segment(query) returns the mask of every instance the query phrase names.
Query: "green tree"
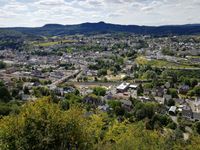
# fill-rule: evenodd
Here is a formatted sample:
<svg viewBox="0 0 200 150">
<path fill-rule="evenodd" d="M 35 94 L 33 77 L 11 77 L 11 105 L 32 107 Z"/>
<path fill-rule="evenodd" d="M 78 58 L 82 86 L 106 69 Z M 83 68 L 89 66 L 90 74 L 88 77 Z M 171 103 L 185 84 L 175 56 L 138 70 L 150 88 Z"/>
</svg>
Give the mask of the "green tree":
<svg viewBox="0 0 200 150">
<path fill-rule="evenodd" d="M 167 93 L 171 95 L 173 99 L 174 98 L 178 98 L 178 94 L 177 89 L 171 88 L 169 89 L 168 89 Z"/>
<path fill-rule="evenodd" d="M 137 94 L 138 96 L 142 95 L 144 90 L 143 89 L 142 84 L 139 84 L 138 88 L 137 89 Z"/>
<path fill-rule="evenodd" d="M 36 102 L 26 104 L 21 111 L 17 116 L 12 116 L 6 117 L 0 120 L 0 144 L 2 150 L 23 149 L 45 149 L 43 150 L 52 149 L 91 149 L 91 141 L 94 139 L 90 137 L 88 125 L 90 124 L 88 120 L 82 116 L 84 111 L 79 108 L 72 108 L 66 111 L 62 111 L 59 107 L 59 105 L 51 103 L 49 99 L 43 99 Z"/>
<path fill-rule="evenodd" d="M 195 91 L 195 95 L 198 96 L 200 96 L 200 86 L 196 86 L 196 88 L 195 86 L 193 90 Z"/>
<path fill-rule="evenodd" d="M 200 122 L 196 122 L 195 124 L 195 128 L 197 133 L 200 134 Z"/>
<path fill-rule="evenodd" d="M 11 100 L 11 96 L 10 93 L 7 88 L 3 86 L 4 87 L 0 87 L 0 101 L 5 102 L 9 102 Z"/>
<path fill-rule="evenodd" d="M 175 101 L 173 99 L 169 99 L 171 100 L 168 100 L 167 105 L 170 106 L 175 106 Z"/>
<path fill-rule="evenodd" d="M 6 63 L 5 63 L 2 61 L 0 61 L 0 69 L 4 69 L 6 67 Z"/>
<path fill-rule="evenodd" d="M 107 75 L 107 70 L 105 69 L 100 69 L 100 71 L 99 69 L 97 73 L 98 77 Z"/>
<path fill-rule="evenodd" d="M 198 85 L 198 80 L 196 79 L 191 79 L 190 82 L 192 87 L 196 87 L 194 86 Z"/>
<path fill-rule="evenodd" d="M 96 87 L 93 89 L 93 93 L 98 96 L 105 96 L 106 92 L 106 89 L 102 87 Z"/>
</svg>

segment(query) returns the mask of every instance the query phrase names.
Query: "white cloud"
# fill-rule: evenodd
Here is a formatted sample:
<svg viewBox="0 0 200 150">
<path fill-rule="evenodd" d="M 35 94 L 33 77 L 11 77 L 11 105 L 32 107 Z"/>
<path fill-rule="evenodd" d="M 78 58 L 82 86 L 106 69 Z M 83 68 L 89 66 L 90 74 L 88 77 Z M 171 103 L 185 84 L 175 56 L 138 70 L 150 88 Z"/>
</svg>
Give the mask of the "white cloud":
<svg viewBox="0 0 200 150">
<path fill-rule="evenodd" d="M 84 22 L 95 22 L 102 21 L 114 23 L 125 24 L 153 25 L 170 24 L 179 24 L 196 23 L 200 23 L 200 18 L 199 14 L 200 6 L 200 1 L 198 0 L 136 0 L 8 0 L 0 0 L 0 26 L 41 26 L 48 23 L 74 24 Z"/>
</svg>

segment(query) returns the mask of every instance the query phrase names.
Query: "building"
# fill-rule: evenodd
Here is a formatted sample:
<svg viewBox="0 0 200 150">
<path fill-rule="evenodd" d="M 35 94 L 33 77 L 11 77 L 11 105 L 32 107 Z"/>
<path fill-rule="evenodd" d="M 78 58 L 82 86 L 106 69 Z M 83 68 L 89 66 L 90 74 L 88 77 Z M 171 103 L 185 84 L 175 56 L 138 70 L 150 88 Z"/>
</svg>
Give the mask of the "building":
<svg viewBox="0 0 200 150">
<path fill-rule="evenodd" d="M 137 90 L 138 86 L 139 85 L 134 84 L 130 84 L 129 88 L 136 90 Z"/>
<path fill-rule="evenodd" d="M 179 93 L 182 94 L 186 94 L 190 89 L 191 88 L 187 85 L 184 85 L 179 88 Z"/>
<path fill-rule="evenodd" d="M 121 104 L 122 102 L 122 107 L 129 111 L 131 111 L 132 106 L 132 102 L 128 100 L 120 100 Z"/>
<path fill-rule="evenodd" d="M 110 110 L 109 105 L 108 104 L 104 104 L 106 105 L 98 106 L 98 109 L 104 112 L 106 112 Z"/>
<path fill-rule="evenodd" d="M 195 120 L 199 120 L 200 122 L 200 113 L 196 112 L 193 112 L 193 119 Z"/>
<path fill-rule="evenodd" d="M 124 83 L 120 84 L 116 89 L 117 89 L 117 92 L 121 92 L 122 93 L 127 91 L 130 85 L 130 83 Z"/>
<path fill-rule="evenodd" d="M 177 107 L 175 106 L 171 106 L 169 110 L 169 114 L 172 115 L 176 115 L 176 111 Z"/>
<path fill-rule="evenodd" d="M 182 113 L 182 117 L 190 119 L 193 117 L 193 113 L 191 107 L 187 105 L 182 105 L 183 107 L 181 109 Z"/>
</svg>

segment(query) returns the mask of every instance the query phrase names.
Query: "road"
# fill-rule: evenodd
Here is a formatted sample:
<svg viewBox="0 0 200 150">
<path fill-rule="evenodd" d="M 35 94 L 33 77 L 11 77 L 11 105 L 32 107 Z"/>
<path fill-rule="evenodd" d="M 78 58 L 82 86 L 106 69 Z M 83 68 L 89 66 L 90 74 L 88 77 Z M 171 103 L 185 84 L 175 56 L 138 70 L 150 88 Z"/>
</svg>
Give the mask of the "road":
<svg viewBox="0 0 200 150">
<path fill-rule="evenodd" d="M 75 73 L 71 74 L 60 79 L 52 83 L 51 86 L 56 86 L 64 82 L 65 82 L 71 78 L 78 75 L 80 72 L 80 70 L 76 70 L 78 71 L 75 71 Z"/>
<path fill-rule="evenodd" d="M 122 83 L 120 82 L 69 82 L 67 83 L 79 86 L 92 86 L 96 85 L 103 86 L 116 86 Z"/>
</svg>

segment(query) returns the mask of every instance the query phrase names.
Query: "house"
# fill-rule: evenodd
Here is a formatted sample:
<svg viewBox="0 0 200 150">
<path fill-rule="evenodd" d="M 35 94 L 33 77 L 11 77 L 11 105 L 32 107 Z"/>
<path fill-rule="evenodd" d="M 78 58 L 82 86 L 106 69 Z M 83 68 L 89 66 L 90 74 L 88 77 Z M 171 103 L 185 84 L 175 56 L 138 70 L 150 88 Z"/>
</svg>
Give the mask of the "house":
<svg viewBox="0 0 200 150">
<path fill-rule="evenodd" d="M 30 89 L 33 87 L 34 83 L 27 82 L 23 84 L 23 89 L 27 88 Z"/>
<path fill-rule="evenodd" d="M 59 79 L 63 77 L 64 75 L 64 73 L 60 71 L 56 71 L 51 73 L 50 72 L 50 77 L 56 78 Z"/>
<path fill-rule="evenodd" d="M 139 85 L 134 84 L 130 84 L 129 88 L 132 89 L 137 90 L 138 86 Z"/>
<path fill-rule="evenodd" d="M 143 103 L 148 102 L 152 100 L 148 97 L 144 96 L 141 96 L 139 97 L 140 101 L 145 102 Z"/>
<path fill-rule="evenodd" d="M 181 105 L 185 103 L 185 100 L 183 99 L 177 98 L 173 98 L 173 100 L 177 103 Z"/>
<path fill-rule="evenodd" d="M 98 106 L 98 109 L 104 112 L 106 112 L 110 110 L 109 105 L 108 104 L 104 104 L 106 105 Z"/>
<path fill-rule="evenodd" d="M 179 93 L 182 94 L 186 94 L 190 89 L 191 88 L 187 85 L 184 85 L 179 88 Z"/>
<path fill-rule="evenodd" d="M 181 112 L 182 112 L 182 117 L 190 119 L 193 117 L 193 113 L 191 107 L 187 105 L 179 105 L 182 106 L 180 107 L 181 108 Z M 182 107 L 182 108 L 181 107 Z"/>
<path fill-rule="evenodd" d="M 177 107 L 175 106 L 171 106 L 169 110 L 169 114 L 172 115 L 176 115 L 176 111 Z"/>
<path fill-rule="evenodd" d="M 143 91 L 144 95 L 147 95 L 151 94 L 152 90 L 151 92 L 151 89 L 144 89 L 144 93 Z"/>
<path fill-rule="evenodd" d="M 125 83 L 125 82 L 121 84 L 116 88 L 117 90 L 117 92 L 122 93 L 128 90 L 128 89 L 130 85 L 130 83 Z"/>
<path fill-rule="evenodd" d="M 164 94 L 166 95 L 163 95 L 163 97 L 165 101 L 170 101 L 168 100 L 172 99 L 172 96 L 168 94 Z"/>
<path fill-rule="evenodd" d="M 160 88 L 155 89 L 157 88 L 153 88 L 151 91 L 151 94 L 154 96 L 163 97 L 164 93 L 164 88 L 158 87 Z"/>
<path fill-rule="evenodd" d="M 166 89 L 162 88 L 158 88 L 156 91 L 156 96 L 161 97 L 163 97 L 164 93 L 164 90 Z"/>
<path fill-rule="evenodd" d="M 45 75 L 39 70 L 33 70 L 31 74 L 35 77 L 41 78 L 45 78 Z"/>
<path fill-rule="evenodd" d="M 193 112 L 193 119 L 195 120 L 199 120 L 200 122 L 200 113 L 198 112 Z"/>
<path fill-rule="evenodd" d="M 132 102 L 129 100 L 120 100 L 121 104 L 122 102 L 122 107 L 129 111 L 130 111 L 132 106 Z"/>
<path fill-rule="evenodd" d="M 83 102 L 88 104 L 92 104 L 94 106 L 99 106 L 103 104 L 102 100 L 99 98 L 92 95 L 87 95 L 84 99 L 83 97 Z"/>
<path fill-rule="evenodd" d="M 12 67 L 11 68 L 7 68 L 6 70 L 6 74 L 11 74 L 15 72 L 16 72 L 16 68 Z"/>
<path fill-rule="evenodd" d="M 170 86 L 170 82 L 166 82 L 165 85 L 165 86 L 167 89 L 170 88 L 171 84 Z"/>
<path fill-rule="evenodd" d="M 198 99 L 197 98 L 193 104 L 194 104 L 194 111 L 199 112 L 200 114 L 200 100 Z"/>
</svg>

